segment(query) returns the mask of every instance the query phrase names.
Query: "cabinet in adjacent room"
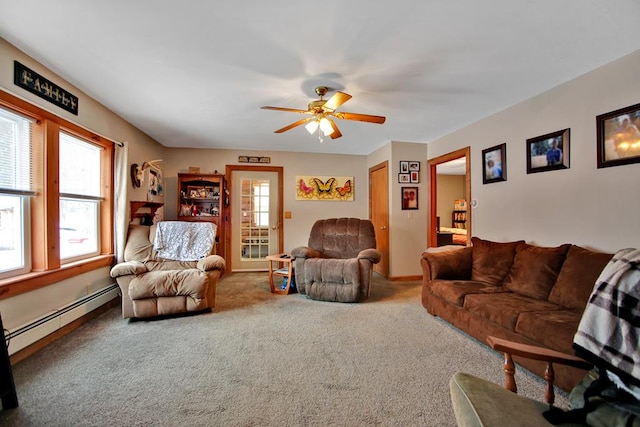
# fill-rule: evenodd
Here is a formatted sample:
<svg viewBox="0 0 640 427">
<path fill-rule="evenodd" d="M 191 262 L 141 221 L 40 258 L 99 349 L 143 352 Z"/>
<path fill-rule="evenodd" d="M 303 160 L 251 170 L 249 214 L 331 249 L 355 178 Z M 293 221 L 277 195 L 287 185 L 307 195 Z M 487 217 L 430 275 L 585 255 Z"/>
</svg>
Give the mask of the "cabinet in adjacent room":
<svg viewBox="0 0 640 427">
<path fill-rule="evenodd" d="M 204 221 L 216 224 L 216 253 L 224 257 L 224 236 L 226 217 L 226 194 L 225 177 L 221 174 L 196 174 L 178 173 L 178 212 L 177 219 L 180 221 Z"/>
</svg>

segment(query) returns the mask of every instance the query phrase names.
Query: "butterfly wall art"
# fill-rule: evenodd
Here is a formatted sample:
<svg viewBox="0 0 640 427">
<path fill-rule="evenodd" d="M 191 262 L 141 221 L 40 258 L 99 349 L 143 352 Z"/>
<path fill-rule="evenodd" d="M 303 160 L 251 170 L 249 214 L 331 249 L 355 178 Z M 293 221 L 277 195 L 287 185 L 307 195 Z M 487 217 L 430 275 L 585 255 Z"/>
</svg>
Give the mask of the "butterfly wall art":
<svg viewBox="0 0 640 427">
<path fill-rule="evenodd" d="M 354 201 L 354 177 L 315 176 L 296 176 L 296 200 L 316 200 L 339 201 Z"/>
</svg>

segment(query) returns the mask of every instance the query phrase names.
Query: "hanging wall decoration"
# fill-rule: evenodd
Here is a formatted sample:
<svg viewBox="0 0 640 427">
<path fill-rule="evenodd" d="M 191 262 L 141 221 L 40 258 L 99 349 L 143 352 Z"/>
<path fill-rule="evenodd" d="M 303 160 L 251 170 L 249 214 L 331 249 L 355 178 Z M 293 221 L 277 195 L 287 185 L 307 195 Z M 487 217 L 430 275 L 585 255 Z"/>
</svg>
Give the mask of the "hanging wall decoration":
<svg viewBox="0 0 640 427">
<path fill-rule="evenodd" d="M 17 61 L 14 61 L 14 84 L 77 116 L 78 114 L 78 97 L 72 94 L 41 75 L 23 65 Z"/>
<path fill-rule="evenodd" d="M 631 164 L 640 162 L 640 104 L 636 104 L 607 113 L 596 116 L 597 140 L 597 167 L 601 168 Z"/>
<path fill-rule="evenodd" d="M 313 176 L 296 176 L 296 200 L 316 200 L 339 201 L 354 201 L 354 177 Z"/>
</svg>

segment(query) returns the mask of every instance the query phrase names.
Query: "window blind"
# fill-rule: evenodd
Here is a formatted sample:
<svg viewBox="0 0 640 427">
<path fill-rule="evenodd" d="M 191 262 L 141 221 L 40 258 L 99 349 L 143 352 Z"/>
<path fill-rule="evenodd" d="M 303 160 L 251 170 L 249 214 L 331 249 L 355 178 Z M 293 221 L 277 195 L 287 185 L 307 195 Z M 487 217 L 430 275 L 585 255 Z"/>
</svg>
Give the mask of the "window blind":
<svg viewBox="0 0 640 427">
<path fill-rule="evenodd" d="M 33 195 L 33 176 L 32 163 L 33 151 L 31 142 L 32 120 L 4 108 L 0 108 L 0 193 L 24 195 Z"/>
</svg>

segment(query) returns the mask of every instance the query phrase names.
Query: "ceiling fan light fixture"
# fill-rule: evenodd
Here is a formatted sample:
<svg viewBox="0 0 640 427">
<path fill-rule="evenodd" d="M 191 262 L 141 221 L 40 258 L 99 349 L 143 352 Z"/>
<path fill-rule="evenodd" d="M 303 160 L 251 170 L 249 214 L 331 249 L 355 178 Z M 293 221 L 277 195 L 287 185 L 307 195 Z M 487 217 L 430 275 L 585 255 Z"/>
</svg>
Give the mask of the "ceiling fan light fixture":
<svg viewBox="0 0 640 427">
<path fill-rule="evenodd" d="M 323 135 L 327 136 L 331 135 L 334 131 L 334 130 L 329 120 L 324 117 L 320 119 L 319 124 L 320 130 L 325 134 Z"/>
<path fill-rule="evenodd" d="M 273 132 L 282 133 L 304 124 L 306 129 L 312 135 L 318 130 L 318 137 L 321 142 L 324 136 L 330 136 L 332 140 L 343 136 L 333 119 L 340 119 L 381 124 L 385 122 L 385 117 L 356 113 L 338 112 L 336 110 L 351 98 L 351 95 L 338 91 L 325 101 L 324 96 L 330 89 L 322 85 L 316 88 L 316 94 L 320 96 L 320 100 L 314 100 L 309 103 L 306 110 L 290 108 L 267 106 L 260 107 L 263 109 L 290 112 L 309 115 L 310 117 L 299 120 Z"/>
<path fill-rule="evenodd" d="M 319 122 L 316 120 L 312 120 L 314 121 L 310 121 L 305 125 L 305 129 L 311 134 L 314 134 L 316 130 L 317 130 L 319 126 Z"/>
</svg>

